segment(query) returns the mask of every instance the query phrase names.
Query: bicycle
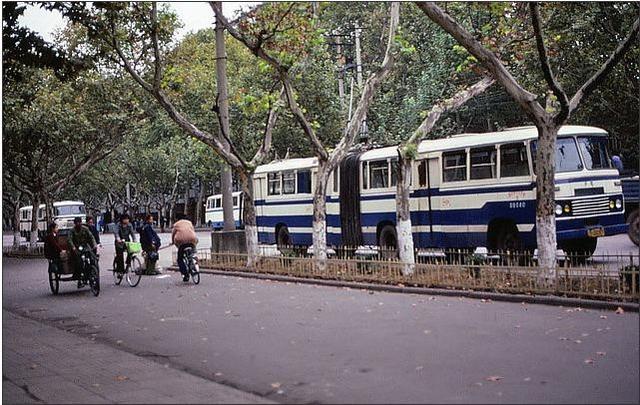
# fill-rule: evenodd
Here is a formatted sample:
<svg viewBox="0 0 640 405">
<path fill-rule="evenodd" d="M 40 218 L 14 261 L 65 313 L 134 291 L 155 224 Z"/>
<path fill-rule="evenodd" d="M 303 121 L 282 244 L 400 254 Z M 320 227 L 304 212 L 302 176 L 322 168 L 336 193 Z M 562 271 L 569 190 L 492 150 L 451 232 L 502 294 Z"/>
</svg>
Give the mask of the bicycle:
<svg viewBox="0 0 640 405">
<path fill-rule="evenodd" d="M 113 262 L 113 276 L 115 285 L 119 285 L 126 276 L 128 284 L 132 287 L 136 287 L 140 282 L 144 269 L 140 260 L 137 254 L 141 252 L 141 244 L 136 242 L 125 242 L 125 249 L 127 254 L 124 272 L 117 271 L 117 256 Z"/>
<path fill-rule="evenodd" d="M 186 266 L 189 273 L 194 284 L 199 284 L 200 280 L 200 276 L 199 267 L 195 250 L 196 249 L 188 245 L 183 252 L 183 256 L 181 260 L 185 261 Z"/>
</svg>

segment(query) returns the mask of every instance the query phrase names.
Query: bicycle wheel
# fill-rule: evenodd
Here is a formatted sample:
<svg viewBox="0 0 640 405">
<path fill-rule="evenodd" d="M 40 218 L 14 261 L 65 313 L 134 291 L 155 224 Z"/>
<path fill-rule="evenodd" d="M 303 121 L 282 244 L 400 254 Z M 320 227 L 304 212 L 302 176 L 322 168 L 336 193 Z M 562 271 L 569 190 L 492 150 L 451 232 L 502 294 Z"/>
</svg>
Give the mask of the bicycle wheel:
<svg viewBox="0 0 640 405">
<path fill-rule="evenodd" d="M 200 274 L 197 266 L 194 260 L 191 260 L 190 266 L 189 267 L 192 281 L 197 285 L 200 281 Z"/>
<path fill-rule="evenodd" d="M 89 273 L 89 283 L 91 291 L 92 292 L 94 296 L 98 296 L 100 292 L 99 275 L 99 269 L 97 265 L 93 264 L 90 266 Z"/>
<path fill-rule="evenodd" d="M 49 284 L 53 295 L 57 295 L 59 290 L 59 281 L 60 279 L 59 274 L 50 270 L 48 271 L 49 279 Z"/>
<path fill-rule="evenodd" d="M 123 279 L 123 273 L 117 271 L 117 260 L 118 259 L 114 258 L 112 270 L 112 272 L 114 280 L 114 284 L 117 285 L 121 284 L 121 283 Z"/>
<path fill-rule="evenodd" d="M 136 287 L 139 283 L 142 276 L 143 268 L 140 260 L 137 256 L 131 257 L 131 262 L 127 269 L 126 276 L 128 284 L 132 287 Z"/>
</svg>

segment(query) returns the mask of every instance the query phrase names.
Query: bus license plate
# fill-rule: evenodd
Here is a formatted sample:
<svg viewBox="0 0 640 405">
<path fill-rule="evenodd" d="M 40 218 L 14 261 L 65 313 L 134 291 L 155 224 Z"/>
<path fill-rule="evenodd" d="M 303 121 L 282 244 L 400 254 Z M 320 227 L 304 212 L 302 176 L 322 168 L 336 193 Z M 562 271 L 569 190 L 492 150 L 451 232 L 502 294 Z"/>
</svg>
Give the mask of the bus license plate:
<svg viewBox="0 0 640 405">
<path fill-rule="evenodd" d="M 594 238 L 596 237 L 600 237 L 605 236 L 605 233 L 603 228 L 601 227 L 597 227 L 595 228 L 591 228 L 587 230 L 587 235 Z"/>
</svg>

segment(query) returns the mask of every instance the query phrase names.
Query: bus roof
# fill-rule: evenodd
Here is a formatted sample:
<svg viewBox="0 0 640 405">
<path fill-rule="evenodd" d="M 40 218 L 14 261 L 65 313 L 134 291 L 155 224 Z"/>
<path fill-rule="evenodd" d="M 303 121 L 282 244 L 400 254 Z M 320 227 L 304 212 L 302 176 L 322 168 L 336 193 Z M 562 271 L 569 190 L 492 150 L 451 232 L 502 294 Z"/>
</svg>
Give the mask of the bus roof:
<svg viewBox="0 0 640 405">
<path fill-rule="evenodd" d="M 64 200 L 64 201 L 53 202 L 53 206 L 55 207 L 73 205 L 83 205 L 85 204 L 81 201 Z M 31 204 L 30 206 L 25 206 L 20 208 L 20 210 L 32 209 L 32 208 Z M 39 208 L 44 208 L 46 204 L 41 204 L 40 203 Z"/>
<path fill-rule="evenodd" d="M 522 126 L 524 127 L 511 128 L 496 132 L 480 133 L 469 133 L 454 135 L 445 138 L 424 140 L 419 144 L 418 153 L 425 153 L 459 149 L 470 147 L 522 141 L 533 139 L 537 139 L 537 130 L 535 126 Z M 317 166 L 317 157 L 299 158 L 275 161 L 258 167 L 255 172 L 257 174 L 269 172 L 311 168 Z M 559 136 L 567 136 L 584 134 L 606 136 L 607 132 L 600 128 L 588 126 L 568 125 L 560 128 L 558 132 Z M 372 149 L 361 154 L 361 160 L 371 160 L 397 157 L 397 145 Z"/>
</svg>

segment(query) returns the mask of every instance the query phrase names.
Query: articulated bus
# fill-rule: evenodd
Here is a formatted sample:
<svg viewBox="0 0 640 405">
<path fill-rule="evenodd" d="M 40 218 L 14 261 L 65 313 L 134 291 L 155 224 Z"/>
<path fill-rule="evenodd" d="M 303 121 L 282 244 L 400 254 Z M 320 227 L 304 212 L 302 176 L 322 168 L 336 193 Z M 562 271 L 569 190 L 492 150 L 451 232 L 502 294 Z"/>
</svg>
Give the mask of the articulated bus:
<svg viewBox="0 0 640 405">
<path fill-rule="evenodd" d="M 414 243 L 417 248 L 460 249 L 486 248 L 492 251 L 505 250 L 536 250 L 535 215 L 535 177 L 534 172 L 537 131 L 535 127 L 521 127 L 490 133 L 457 135 L 442 139 L 421 141 L 412 170 L 410 204 Z M 558 247 L 571 254 L 592 254 L 596 247 L 597 238 L 626 232 L 623 197 L 618 172 L 612 167 L 607 150 L 607 132 L 599 128 L 583 126 L 565 126 L 560 129 L 556 145 L 555 209 Z M 397 147 L 393 146 L 349 153 L 329 180 L 327 203 L 327 244 L 335 246 L 378 246 L 396 248 L 396 175 Z M 285 245 L 312 245 L 312 194 L 314 173 L 317 163 L 316 158 L 301 158 L 269 163 L 258 167 L 254 175 L 259 243 Z"/>
<path fill-rule="evenodd" d="M 80 201 L 59 201 L 53 203 L 53 219 L 58 225 L 59 229 L 69 229 L 73 227 L 73 219 L 76 217 L 81 217 L 84 223 L 86 219 L 86 215 L 84 203 Z M 33 206 L 20 207 L 19 213 L 20 217 L 20 235 L 30 241 L 32 212 Z M 38 238 L 42 240 L 47 229 L 45 210 L 45 204 L 40 204 L 38 211 Z"/>
<path fill-rule="evenodd" d="M 222 202 L 222 194 L 217 194 L 208 197 L 205 206 L 205 221 L 208 226 L 214 229 L 222 229 L 224 225 Z M 233 215 L 236 228 L 242 228 L 242 206 L 243 202 L 242 197 L 242 192 L 232 192 L 233 204 Z"/>
</svg>

